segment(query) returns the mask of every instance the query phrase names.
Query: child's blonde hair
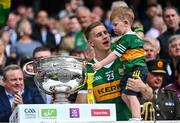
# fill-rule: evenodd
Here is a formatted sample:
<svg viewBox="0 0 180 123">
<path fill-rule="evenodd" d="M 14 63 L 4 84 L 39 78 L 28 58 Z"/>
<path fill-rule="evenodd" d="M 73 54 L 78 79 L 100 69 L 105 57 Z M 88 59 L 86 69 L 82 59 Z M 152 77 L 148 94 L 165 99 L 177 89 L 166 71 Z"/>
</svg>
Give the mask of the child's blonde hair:
<svg viewBox="0 0 180 123">
<path fill-rule="evenodd" d="M 110 19 L 112 22 L 115 18 L 119 18 L 121 21 L 128 20 L 130 24 L 131 25 L 132 25 L 134 20 L 134 14 L 132 9 L 128 7 L 119 7 L 115 9 L 114 9 L 111 14 Z"/>
</svg>

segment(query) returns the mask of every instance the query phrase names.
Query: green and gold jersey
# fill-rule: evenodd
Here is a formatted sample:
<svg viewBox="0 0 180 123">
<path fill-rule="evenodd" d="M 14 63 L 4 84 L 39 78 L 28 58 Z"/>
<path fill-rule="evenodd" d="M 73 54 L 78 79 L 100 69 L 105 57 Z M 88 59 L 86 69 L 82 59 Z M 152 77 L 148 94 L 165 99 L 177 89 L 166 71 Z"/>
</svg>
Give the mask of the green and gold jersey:
<svg viewBox="0 0 180 123">
<path fill-rule="evenodd" d="M 143 48 L 144 42 L 143 40 L 139 39 L 135 33 L 128 33 L 124 35 L 116 42 L 116 47 L 113 52 L 119 57 L 120 57 L 120 60 L 123 61 L 124 67 L 123 65 L 124 69 L 128 72 L 131 71 L 134 66 L 142 66 L 146 67 L 145 57 L 144 59 L 145 52 Z"/>
<path fill-rule="evenodd" d="M 124 74 L 123 67 L 122 69 L 122 65 L 119 60 L 120 59 L 116 59 L 115 61 L 105 66 L 96 72 L 94 76 L 93 89 L 94 96 L 96 101 L 96 103 L 114 103 L 116 104 L 117 120 L 128 120 L 131 116 L 131 115 L 126 105 L 121 98 L 120 85 L 120 80 Z M 91 66 L 87 67 L 87 72 L 93 72 L 93 70 Z M 87 90 L 87 84 L 81 89 L 82 90 Z M 95 63 L 95 60 L 92 60 L 91 63 Z"/>
</svg>

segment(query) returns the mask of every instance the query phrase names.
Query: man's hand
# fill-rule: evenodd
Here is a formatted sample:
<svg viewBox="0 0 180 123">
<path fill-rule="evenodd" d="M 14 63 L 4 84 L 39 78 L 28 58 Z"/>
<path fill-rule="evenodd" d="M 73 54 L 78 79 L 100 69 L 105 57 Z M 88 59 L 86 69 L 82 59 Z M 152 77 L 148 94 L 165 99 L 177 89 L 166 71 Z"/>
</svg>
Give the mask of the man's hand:
<svg viewBox="0 0 180 123">
<path fill-rule="evenodd" d="M 20 93 L 18 93 L 14 95 L 14 100 L 12 104 L 12 112 L 18 104 L 23 104 L 23 99 Z"/>
<path fill-rule="evenodd" d="M 151 100 L 153 97 L 153 91 L 151 87 L 147 84 L 146 84 L 142 81 L 140 77 L 135 76 L 132 78 L 128 78 L 127 83 L 127 89 L 131 90 L 135 92 L 141 92 L 141 94 L 142 94 L 144 99 L 147 100 Z"/>
<path fill-rule="evenodd" d="M 145 88 L 146 86 L 146 84 L 144 84 L 140 77 L 136 76 L 132 78 L 128 78 L 127 83 L 127 88 L 130 90 L 137 92 L 141 92 L 142 88 Z"/>
</svg>

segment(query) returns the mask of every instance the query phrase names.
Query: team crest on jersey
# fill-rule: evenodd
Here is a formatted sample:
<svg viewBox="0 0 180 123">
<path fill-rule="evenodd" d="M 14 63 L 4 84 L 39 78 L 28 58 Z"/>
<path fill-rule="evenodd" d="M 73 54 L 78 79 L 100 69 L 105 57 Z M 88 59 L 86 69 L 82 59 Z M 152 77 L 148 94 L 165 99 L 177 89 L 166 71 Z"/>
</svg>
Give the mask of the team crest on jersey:
<svg viewBox="0 0 180 123">
<path fill-rule="evenodd" d="M 118 71 L 120 75 L 124 75 L 124 69 L 123 68 L 119 68 Z"/>
</svg>

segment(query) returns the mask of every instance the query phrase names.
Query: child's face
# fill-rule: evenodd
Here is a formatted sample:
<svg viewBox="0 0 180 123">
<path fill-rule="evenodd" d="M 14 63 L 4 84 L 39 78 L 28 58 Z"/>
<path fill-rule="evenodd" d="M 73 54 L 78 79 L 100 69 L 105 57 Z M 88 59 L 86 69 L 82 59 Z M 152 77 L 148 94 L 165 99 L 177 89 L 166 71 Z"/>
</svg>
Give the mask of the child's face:
<svg viewBox="0 0 180 123">
<path fill-rule="evenodd" d="M 126 23 L 125 25 L 124 21 L 123 21 L 118 18 L 116 18 L 112 21 L 114 33 L 117 35 L 121 35 L 125 34 L 127 29 L 126 28 Z"/>
</svg>

